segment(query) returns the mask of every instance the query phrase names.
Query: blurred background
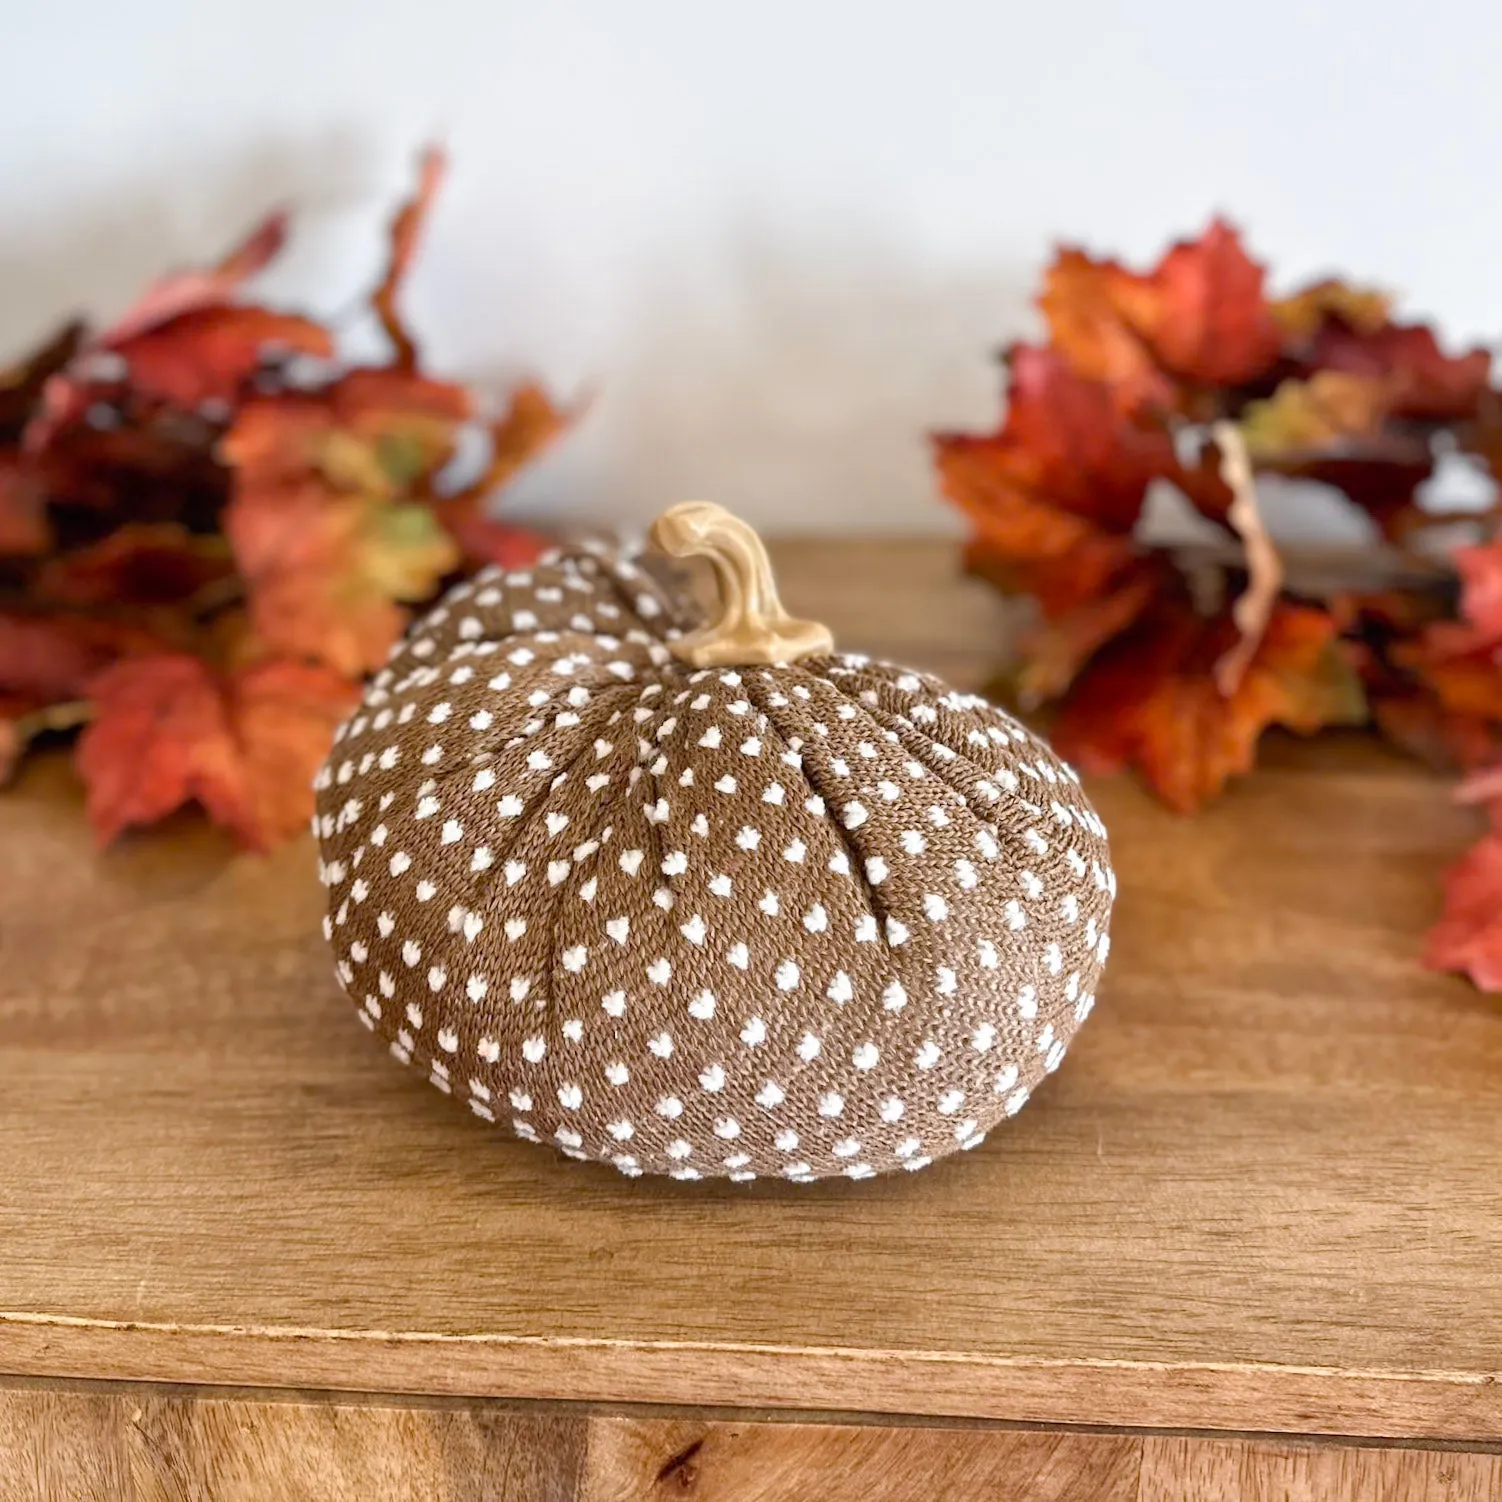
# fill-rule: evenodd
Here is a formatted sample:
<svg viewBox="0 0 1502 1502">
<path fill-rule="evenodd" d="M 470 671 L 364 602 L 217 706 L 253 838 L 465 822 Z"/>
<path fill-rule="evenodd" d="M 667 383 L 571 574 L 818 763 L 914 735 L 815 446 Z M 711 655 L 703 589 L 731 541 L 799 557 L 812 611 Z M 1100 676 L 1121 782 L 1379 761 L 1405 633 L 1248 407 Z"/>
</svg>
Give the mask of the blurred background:
<svg viewBox="0 0 1502 1502">
<path fill-rule="evenodd" d="M 957 531 L 954 514 L 936 501 L 924 430 L 992 424 L 1000 401 L 992 350 L 1035 325 L 1027 299 L 1052 242 L 1061 237 L 1147 264 L 1171 235 L 1197 233 L 1215 208 L 1238 220 L 1283 287 L 1331 267 L 1400 291 L 1409 316 L 1437 319 L 1452 348 L 1502 330 L 1490 197 L 1502 111 L 1494 75 L 1500 23 L 1492 6 L 1445 0 L 1418 9 L 1389 0 L 1272 1 L 1236 15 L 1180 0 L 1132 9 L 1086 0 L 1027 7 L 938 0 L 921 5 L 775 0 L 735 7 L 678 0 L 577 0 L 550 5 L 445 0 L 393 7 L 352 0 L 269 0 L 236 8 L 185 0 L 90 1 L 15 14 L 0 136 L 0 346 L 17 354 L 71 306 L 107 316 L 167 265 L 213 260 L 274 201 L 300 209 L 292 250 L 265 279 L 268 297 L 331 316 L 379 276 L 385 217 L 410 184 L 415 152 L 429 138 L 448 143 L 454 164 L 412 276 L 406 305 L 432 371 L 496 386 L 525 368 L 564 396 L 596 392 L 592 416 L 512 492 L 518 510 L 639 519 L 684 496 L 714 497 L 765 526 L 786 530 Z"/>
</svg>

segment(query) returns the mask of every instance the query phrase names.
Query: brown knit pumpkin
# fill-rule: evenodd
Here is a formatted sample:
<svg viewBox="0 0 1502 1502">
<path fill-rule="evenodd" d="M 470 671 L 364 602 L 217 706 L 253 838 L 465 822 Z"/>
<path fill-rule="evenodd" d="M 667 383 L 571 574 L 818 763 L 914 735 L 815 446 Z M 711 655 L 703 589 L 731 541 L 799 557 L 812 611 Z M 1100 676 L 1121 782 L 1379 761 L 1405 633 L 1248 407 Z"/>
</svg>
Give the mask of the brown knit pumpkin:
<svg viewBox="0 0 1502 1502">
<path fill-rule="evenodd" d="M 1037 736 L 991 705 L 920 673 L 833 652 L 827 631 L 784 615 L 756 536 L 718 508 L 691 504 L 661 517 L 653 535 L 666 552 L 708 554 L 720 579 L 723 619 L 694 631 L 700 612 L 628 557 L 597 545 L 561 550 L 525 573 L 488 570 L 458 587 L 412 631 L 371 685 L 317 780 L 321 864 L 339 978 L 367 1025 L 480 1116 L 576 1156 L 678 1177 L 867 1177 L 977 1145 L 1053 1069 L 1092 1004 L 1115 886 L 1103 827 L 1070 771 Z"/>
</svg>

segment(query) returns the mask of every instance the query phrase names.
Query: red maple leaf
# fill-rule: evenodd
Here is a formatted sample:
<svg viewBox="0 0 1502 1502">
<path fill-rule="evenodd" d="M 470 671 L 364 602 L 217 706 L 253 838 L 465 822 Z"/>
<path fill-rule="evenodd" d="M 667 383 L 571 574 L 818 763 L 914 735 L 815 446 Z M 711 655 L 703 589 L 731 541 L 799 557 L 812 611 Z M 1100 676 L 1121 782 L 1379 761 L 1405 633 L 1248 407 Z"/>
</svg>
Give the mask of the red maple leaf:
<svg viewBox="0 0 1502 1502">
<path fill-rule="evenodd" d="M 1502 835 L 1488 833 L 1444 875 L 1444 913 L 1428 934 L 1424 962 L 1432 969 L 1465 973 L 1481 990 L 1502 991 Z"/>
<path fill-rule="evenodd" d="M 1218 217 L 1198 240 L 1174 244 L 1150 274 L 1122 286 L 1117 296 L 1124 315 L 1165 370 L 1185 381 L 1208 386 L 1237 386 L 1264 373 L 1278 355 L 1280 339 L 1265 293 L 1265 269 L 1247 255 L 1236 229 Z"/>
<path fill-rule="evenodd" d="M 1426 326 L 1389 324 L 1370 331 L 1359 330 L 1338 317 L 1327 319 L 1314 338 L 1307 357 L 1308 367 L 1383 379 L 1392 391 L 1390 410 L 1398 416 L 1444 423 L 1473 417 L 1489 378 L 1491 359 L 1489 351 L 1477 348 L 1455 357 L 1444 355 L 1432 330 Z"/>
<path fill-rule="evenodd" d="M 285 245 L 288 228 L 288 214 L 278 209 L 260 223 L 214 267 L 192 268 L 170 272 L 152 283 L 130 308 L 98 336 L 94 348 L 114 349 L 185 314 L 228 303 L 246 281 L 270 264 Z"/>
<path fill-rule="evenodd" d="M 1055 722 L 1054 737 L 1060 751 L 1089 772 L 1108 773 L 1132 764 L 1169 807 L 1188 813 L 1221 791 L 1230 777 L 1251 770 L 1259 737 L 1272 724 L 1307 734 L 1327 725 L 1364 722 L 1367 711 L 1358 680 L 1339 650 L 1335 623 L 1326 611 L 1281 602 L 1273 610 L 1254 654 L 1233 693 L 1220 691 L 1214 669 L 1237 640 L 1237 629 L 1227 613 L 1202 619 L 1184 597 L 1166 596 L 1093 659 L 1072 685 Z"/>
<path fill-rule="evenodd" d="M 1176 472 L 1173 442 L 1159 426 L 1140 424 L 1119 410 L 1105 385 L 1079 377 L 1056 351 L 1019 346 L 1009 355 L 1009 406 L 1004 423 L 994 435 L 939 434 L 934 441 L 941 482 L 947 497 L 962 510 L 974 528 L 973 552 L 989 571 L 1021 578 L 1047 614 L 1059 614 L 1099 595 L 1134 557 L 1133 533 L 1151 480 Z"/>
<path fill-rule="evenodd" d="M 88 715 L 85 700 L 90 680 L 101 668 L 124 657 L 159 652 L 164 644 L 148 632 L 122 621 L 55 614 L 0 612 L 0 785 L 9 780 L 31 740 L 45 732 L 74 728 Z"/>
<path fill-rule="evenodd" d="M 120 658 L 161 651 L 161 638 L 128 622 L 80 615 L 35 611 L 0 611 L 0 693 L 24 696 L 46 705 L 83 696 L 93 675 Z"/>
<path fill-rule="evenodd" d="M 181 653 L 135 659 L 107 669 L 90 685 L 97 712 L 80 739 L 75 759 L 86 786 L 88 812 L 101 846 L 130 826 L 153 823 L 189 802 L 196 802 L 249 849 L 265 850 L 303 827 L 312 811 L 311 777 L 327 752 L 335 728 L 358 696 L 358 688 L 322 667 L 269 660 L 221 681 L 201 659 Z"/>
<path fill-rule="evenodd" d="M 273 356 L 307 355 L 326 358 L 334 352 L 330 331 L 312 319 L 258 307 L 229 304 L 190 312 L 135 337 L 117 349 L 128 370 L 126 377 L 133 394 L 193 411 L 210 402 L 228 403 L 238 397 L 251 377 Z"/>
<path fill-rule="evenodd" d="M 265 267 L 284 246 L 286 215 L 271 215 L 215 267 L 174 272 L 158 280 L 115 323 L 77 349 L 67 363 L 45 386 L 42 403 L 28 423 L 23 441 L 29 453 L 44 451 L 62 429 L 79 420 L 98 394 L 124 387 L 140 399 L 168 402 L 191 412 L 208 402 L 232 400 L 270 354 L 332 355 L 332 338 L 325 327 L 308 318 L 233 302 L 244 281 Z"/>
</svg>

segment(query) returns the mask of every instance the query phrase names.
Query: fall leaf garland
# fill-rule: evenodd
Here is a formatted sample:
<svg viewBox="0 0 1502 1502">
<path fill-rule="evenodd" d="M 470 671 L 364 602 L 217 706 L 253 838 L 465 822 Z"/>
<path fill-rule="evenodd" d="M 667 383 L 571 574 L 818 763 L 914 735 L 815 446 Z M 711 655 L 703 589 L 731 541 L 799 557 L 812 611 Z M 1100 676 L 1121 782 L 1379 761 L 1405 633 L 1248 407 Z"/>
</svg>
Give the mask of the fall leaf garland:
<svg viewBox="0 0 1502 1502">
<path fill-rule="evenodd" d="M 1021 640 L 1014 688 L 1025 705 L 1052 704 L 1058 749 L 1093 773 L 1133 767 L 1168 806 L 1189 813 L 1252 767 L 1261 733 L 1274 724 L 1305 734 L 1333 725 L 1368 724 L 1429 762 L 1471 772 L 1461 795 L 1490 807 L 1494 830 L 1448 877 L 1445 916 L 1430 938 L 1429 964 L 1465 971 L 1487 989 L 1502 982 L 1502 772 L 1502 676 L 1502 542 L 1495 537 L 1498 508 L 1464 518 L 1481 540 L 1452 554 L 1454 588 L 1430 538 L 1457 519 L 1420 506 L 1417 494 L 1446 450 L 1502 478 L 1502 403 L 1485 349 L 1449 356 L 1428 327 L 1396 322 L 1386 294 L 1326 279 L 1276 299 L 1233 226 L 1216 219 L 1199 238 L 1174 245 L 1147 273 L 1064 247 L 1045 274 L 1039 300 L 1049 339 L 1006 351 L 1007 409 L 992 435 L 940 434 L 933 440 L 941 488 L 972 524 L 967 565 L 1004 589 L 1033 598 L 1037 621 Z M 1387 578 L 1379 588 L 1314 588 L 1291 582 L 1257 507 L 1254 473 L 1332 486 L 1371 521 Z M 1224 541 L 1219 547 L 1149 546 L 1139 534 L 1150 488 L 1171 486 Z"/>
<path fill-rule="evenodd" d="M 84 727 L 74 756 L 100 842 L 196 801 L 246 847 L 264 850 L 304 826 L 313 809 L 309 782 L 364 675 L 379 666 L 411 616 L 454 572 L 494 561 L 513 565 L 538 555 L 540 538 L 488 516 L 484 501 L 563 430 L 568 419 L 535 385 L 519 386 L 499 415 L 486 419 L 467 388 L 425 375 L 397 303 L 446 166 L 441 152 L 424 153 L 416 195 L 393 219 L 387 267 L 369 303 L 394 352 L 388 365 L 350 367 L 337 359 L 336 331 L 312 319 L 243 300 L 244 285 L 279 254 L 288 232 L 284 215 L 272 215 L 214 267 L 163 276 L 114 324 L 94 334 L 73 323 L 0 379 L 0 781 L 39 735 Z M 489 453 L 470 484 L 451 483 L 452 461 L 478 433 Z"/>
</svg>

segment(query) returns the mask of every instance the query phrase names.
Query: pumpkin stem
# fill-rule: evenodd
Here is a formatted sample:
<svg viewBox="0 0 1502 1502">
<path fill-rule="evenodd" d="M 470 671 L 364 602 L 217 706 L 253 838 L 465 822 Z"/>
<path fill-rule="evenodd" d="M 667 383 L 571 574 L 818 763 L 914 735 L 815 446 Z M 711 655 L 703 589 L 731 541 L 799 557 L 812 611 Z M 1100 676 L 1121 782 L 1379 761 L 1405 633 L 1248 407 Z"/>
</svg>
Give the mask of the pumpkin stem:
<svg viewBox="0 0 1502 1502">
<path fill-rule="evenodd" d="M 721 608 L 718 619 L 667 644 L 676 657 L 696 668 L 762 664 L 786 664 L 833 651 L 833 638 L 827 626 L 790 617 L 779 600 L 767 552 L 759 536 L 749 525 L 713 503 L 689 502 L 672 507 L 657 518 L 651 529 L 651 541 L 661 551 L 678 558 L 702 556 L 708 559 L 716 574 Z"/>
</svg>

